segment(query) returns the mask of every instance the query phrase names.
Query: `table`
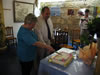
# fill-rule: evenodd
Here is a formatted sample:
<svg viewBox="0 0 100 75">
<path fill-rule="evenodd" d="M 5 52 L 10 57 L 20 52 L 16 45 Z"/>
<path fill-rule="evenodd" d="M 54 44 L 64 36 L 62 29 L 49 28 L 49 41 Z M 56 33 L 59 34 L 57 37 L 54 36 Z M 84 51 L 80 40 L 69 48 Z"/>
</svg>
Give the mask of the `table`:
<svg viewBox="0 0 100 75">
<path fill-rule="evenodd" d="M 69 49 L 65 48 L 60 48 L 62 49 L 58 50 L 58 52 L 63 51 L 70 53 L 73 53 L 74 57 L 74 60 L 70 63 L 72 64 L 70 64 L 66 67 L 64 67 L 60 65 L 48 62 L 48 59 L 52 56 L 56 54 L 57 53 L 54 53 L 49 56 L 45 58 L 40 61 L 39 74 L 37 75 L 93 75 L 94 70 L 94 66 L 92 65 L 93 66 L 89 66 L 85 64 L 84 63 L 81 59 L 77 58 L 76 51 L 74 50 Z"/>
</svg>

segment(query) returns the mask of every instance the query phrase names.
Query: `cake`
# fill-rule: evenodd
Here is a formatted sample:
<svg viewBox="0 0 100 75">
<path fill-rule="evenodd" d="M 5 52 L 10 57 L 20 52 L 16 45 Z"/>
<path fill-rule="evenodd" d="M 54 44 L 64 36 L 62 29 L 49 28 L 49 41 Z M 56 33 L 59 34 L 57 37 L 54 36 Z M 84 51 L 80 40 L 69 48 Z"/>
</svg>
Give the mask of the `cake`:
<svg viewBox="0 0 100 75">
<path fill-rule="evenodd" d="M 59 52 L 59 55 L 58 53 L 54 56 L 52 56 L 49 60 L 49 62 L 55 63 L 61 65 L 65 67 L 73 60 L 73 55 L 71 53 L 63 52 Z"/>
</svg>

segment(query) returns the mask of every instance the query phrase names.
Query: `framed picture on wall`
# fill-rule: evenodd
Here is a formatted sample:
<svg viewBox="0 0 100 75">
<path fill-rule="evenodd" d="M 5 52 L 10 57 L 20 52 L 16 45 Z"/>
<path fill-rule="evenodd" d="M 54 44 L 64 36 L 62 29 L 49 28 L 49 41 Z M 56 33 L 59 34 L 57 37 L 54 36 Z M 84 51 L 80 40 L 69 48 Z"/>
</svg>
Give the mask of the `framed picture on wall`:
<svg viewBox="0 0 100 75">
<path fill-rule="evenodd" d="M 68 9 L 68 15 L 74 15 L 74 9 Z"/>
<path fill-rule="evenodd" d="M 50 7 L 51 16 L 60 16 L 60 11 L 61 13 L 60 7 Z"/>
<path fill-rule="evenodd" d="M 18 1 L 14 1 L 13 3 L 14 17 L 14 22 L 24 22 L 24 19 L 27 14 L 32 13 L 33 13 L 34 5 L 33 3 L 22 2 Z"/>
</svg>

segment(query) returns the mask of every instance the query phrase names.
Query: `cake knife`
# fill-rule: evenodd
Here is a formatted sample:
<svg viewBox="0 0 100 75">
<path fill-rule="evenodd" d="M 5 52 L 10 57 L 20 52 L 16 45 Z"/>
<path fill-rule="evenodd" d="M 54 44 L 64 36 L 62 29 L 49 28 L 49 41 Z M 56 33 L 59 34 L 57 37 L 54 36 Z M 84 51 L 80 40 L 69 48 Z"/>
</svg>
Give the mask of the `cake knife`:
<svg viewBox="0 0 100 75">
<path fill-rule="evenodd" d="M 58 55 L 62 55 L 62 54 L 56 51 L 55 53 L 60 54 Z"/>
</svg>

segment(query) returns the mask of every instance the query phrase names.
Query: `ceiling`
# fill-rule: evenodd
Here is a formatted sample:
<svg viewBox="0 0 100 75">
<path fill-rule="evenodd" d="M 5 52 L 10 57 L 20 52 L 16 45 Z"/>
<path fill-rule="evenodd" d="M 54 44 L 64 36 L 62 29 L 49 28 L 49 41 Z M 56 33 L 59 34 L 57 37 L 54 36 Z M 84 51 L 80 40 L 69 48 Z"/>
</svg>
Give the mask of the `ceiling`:
<svg viewBox="0 0 100 75">
<path fill-rule="evenodd" d="M 55 2 L 58 3 L 58 6 L 59 4 L 64 6 L 68 6 L 69 7 L 69 6 L 76 6 L 77 7 L 80 6 L 80 7 L 83 7 L 86 6 L 86 7 L 89 7 L 89 6 L 100 6 L 100 0 L 66 0 L 64 1 L 64 0 L 58 0 L 58 2 L 57 2 L 57 0 L 46 0 L 46 2 L 49 2 L 50 1 L 50 2 Z M 40 2 L 43 2 L 43 0 L 39 0 Z M 45 0 L 44 0 L 45 1 Z M 60 1 L 60 2 L 59 2 Z"/>
<path fill-rule="evenodd" d="M 73 5 L 79 5 L 82 6 L 80 5 L 84 6 L 82 5 L 86 6 L 84 5 L 89 6 L 100 6 L 100 0 L 65 0 L 66 3 L 69 3 Z"/>
</svg>

